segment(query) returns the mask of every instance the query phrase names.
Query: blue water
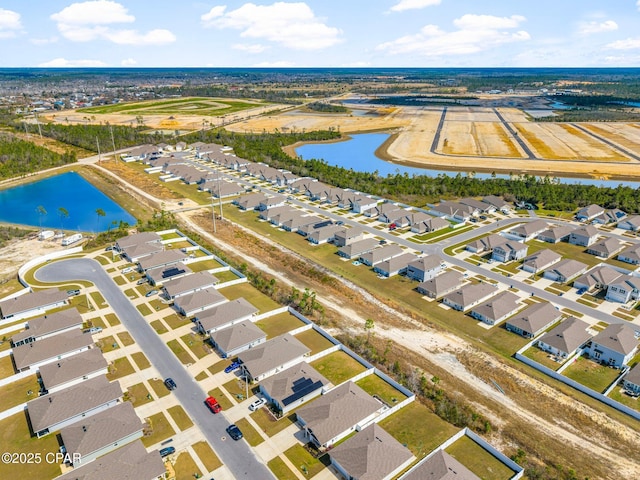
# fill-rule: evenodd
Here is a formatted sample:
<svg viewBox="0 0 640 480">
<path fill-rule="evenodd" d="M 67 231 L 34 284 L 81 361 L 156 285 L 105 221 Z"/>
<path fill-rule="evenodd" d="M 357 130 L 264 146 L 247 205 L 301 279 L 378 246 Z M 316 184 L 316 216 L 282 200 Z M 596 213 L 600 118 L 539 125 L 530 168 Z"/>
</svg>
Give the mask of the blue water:
<svg viewBox="0 0 640 480">
<path fill-rule="evenodd" d="M 112 222 L 125 222 L 131 225 L 136 224 L 136 219 L 80 175 L 74 172 L 69 172 L 35 182 L 0 191 L 0 221 L 52 229 L 76 230 L 86 232 L 99 232 L 108 230 Z M 68 212 L 68 217 L 62 219 L 58 208 L 65 208 Z M 95 211 L 101 208 L 105 213 L 105 217 L 99 217 Z M 42 215 L 38 211 L 39 205 L 45 208 L 46 214 Z"/>
<path fill-rule="evenodd" d="M 380 176 L 395 175 L 396 173 L 414 175 L 424 175 L 433 177 L 439 175 L 456 176 L 459 172 L 412 167 L 396 164 L 382 160 L 375 155 L 376 149 L 391 135 L 383 133 L 372 133 L 352 135 L 350 140 L 333 143 L 319 143 L 302 145 L 296 148 L 296 154 L 304 159 L 323 159 L 330 165 L 339 166 L 361 172 L 372 172 L 377 171 Z M 640 182 L 559 177 L 560 183 L 576 183 L 614 188 L 621 184 L 635 188 L 640 187 Z M 492 178 L 492 174 L 484 173 L 474 173 L 475 178 L 485 179 Z M 510 178 L 505 174 L 495 174 L 496 178 Z M 460 172 L 464 174 L 469 172 Z"/>
</svg>

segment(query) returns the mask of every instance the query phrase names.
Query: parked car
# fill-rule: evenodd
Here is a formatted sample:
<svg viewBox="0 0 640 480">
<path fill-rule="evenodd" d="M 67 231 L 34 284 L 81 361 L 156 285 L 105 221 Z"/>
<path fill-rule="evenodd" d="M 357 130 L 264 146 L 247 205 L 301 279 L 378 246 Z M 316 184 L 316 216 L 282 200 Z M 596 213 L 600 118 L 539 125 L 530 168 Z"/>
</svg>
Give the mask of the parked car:
<svg viewBox="0 0 640 480">
<path fill-rule="evenodd" d="M 80 290 L 78 289 L 72 289 L 65 292 L 70 296 L 75 296 L 80 294 Z"/>
<path fill-rule="evenodd" d="M 481 215 L 478 217 L 482 220 L 486 220 L 487 218 L 488 217 L 484 215 Z"/>
<path fill-rule="evenodd" d="M 141 285 L 146 283 L 148 282 L 148 278 L 144 277 L 142 278 L 137 281 L 137 285 Z"/>
<path fill-rule="evenodd" d="M 168 378 L 164 380 L 164 383 L 167 389 L 171 390 L 175 390 L 177 387 L 176 383 L 175 382 L 172 378 Z"/>
<path fill-rule="evenodd" d="M 226 432 L 230 435 L 233 440 L 237 441 L 243 438 L 243 435 L 239 428 L 234 424 L 233 424 L 226 428 Z"/>
<path fill-rule="evenodd" d="M 102 332 L 102 327 L 92 327 L 88 329 L 87 332 L 91 334 L 98 333 Z"/>
<path fill-rule="evenodd" d="M 583 295 L 585 292 L 586 294 L 587 288 L 583 287 L 581 288 L 577 291 L 577 295 Z"/>
<path fill-rule="evenodd" d="M 397 227 L 398 226 L 394 223 L 391 223 L 389 226 L 389 230 L 395 230 Z"/>
<path fill-rule="evenodd" d="M 126 274 L 130 273 L 134 271 L 134 268 L 132 267 L 127 267 L 121 270 L 121 274 Z"/>
<path fill-rule="evenodd" d="M 233 361 L 229 366 L 225 368 L 224 372 L 226 373 L 230 373 L 239 368 L 240 368 L 241 364 L 241 362 L 237 361 Z"/>
<path fill-rule="evenodd" d="M 210 396 L 206 398 L 205 403 L 212 413 L 216 414 L 220 412 L 222 408 L 219 404 L 215 398 Z"/>
<path fill-rule="evenodd" d="M 145 294 L 145 297 L 150 297 L 157 294 L 158 292 L 158 290 L 154 290 L 156 289 L 150 291 Z"/>
<path fill-rule="evenodd" d="M 249 405 L 249 410 L 254 411 L 258 410 L 260 408 L 267 403 L 265 398 L 259 398 L 259 399 L 255 401 Z"/>
<path fill-rule="evenodd" d="M 165 457 L 174 453 L 175 453 L 175 447 L 169 446 L 171 447 L 166 447 L 158 451 L 160 452 L 161 457 Z"/>
<path fill-rule="evenodd" d="M 379 244 L 383 245 L 387 243 L 387 241 L 383 239 L 379 241 Z"/>
</svg>

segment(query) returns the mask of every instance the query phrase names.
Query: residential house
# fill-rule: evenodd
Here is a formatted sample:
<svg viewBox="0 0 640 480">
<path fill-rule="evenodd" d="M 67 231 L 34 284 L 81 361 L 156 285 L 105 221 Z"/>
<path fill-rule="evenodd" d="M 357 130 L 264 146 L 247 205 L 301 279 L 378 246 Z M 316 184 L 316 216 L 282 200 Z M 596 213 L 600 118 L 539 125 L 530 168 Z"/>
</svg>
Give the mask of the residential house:
<svg viewBox="0 0 640 480">
<path fill-rule="evenodd" d="M 599 215 L 592 219 L 591 223 L 596 224 L 600 224 L 604 225 L 609 224 L 616 223 L 625 218 L 627 214 L 618 208 L 612 209 L 606 210 L 603 214 Z"/>
<path fill-rule="evenodd" d="M 242 363 L 243 374 L 247 375 L 251 381 L 260 381 L 266 378 L 290 367 L 302 361 L 304 356 L 306 356 L 310 353 L 310 349 L 296 338 L 287 333 L 271 339 L 260 345 L 239 354 L 238 358 Z"/>
<path fill-rule="evenodd" d="M 443 297 L 443 304 L 444 304 L 456 310 L 465 312 L 496 294 L 497 291 L 495 286 L 485 283 L 480 283 L 476 284 L 469 284 L 464 286 L 458 290 L 448 294 Z"/>
<path fill-rule="evenodd" d="M 325 193 L 325 203 L 334 205 L 338 204 L 344 193 L 344 190 L 341 188 L 328 188 Z"/>
<path fill-rule="evenodd" d="M 482 198 L 482 202 L 487 203 L 493 206 L 498 210 L 499 210 L 504 214 L 508 214 L 513 210 L 510 204 L 499 197 L 493 195 L 489 195 Z"/>
<path fill-rule="evenodd" d="M 587 247 L 594 243 L 597 239 L 599 235 L 598 230 L 591 225 L 587 225 L 576 229 L 570 233 L 568 242 L 571 244 L 581 246 Z"/>
<path fill-rule="evenodd" d="M 623 378 L 623 386 L 626 392 L 634 396 L 640 396 L 640 363 L 637 363 Z"/>
<path fill-rule="evenodd" d="M 309 197 L 311 201 L 320 201 L 324 202 L 327 198 L 327 191 L 331 189 L 330 186 L 321 182 L 311 182 L 306 185 L 305 195 Z"/>
<path fill-rule="evenodd" d="M 506 330 L 516 333 L 526 338 L 534 338 L 560 319 L 563 314 L 551 304 L 547 302 L 542 302 L 530 305 L 524 310 L 506 321 L 505 326 Z"/>
<path fill-rule="evenodd" d="M 80 329 L 76 329 L 40 340 L 15 347 L 12 351 L 14 363 L 18 372 L 29 369 L 36 369 L 40 366 L 77 354 L 89 349 L 94 342 L 91 335 L 83 333 Z"/>
<path fill-rule="evenodd" d="M 572 286 L 577 289 L 584 289 L 588 291 L 607 288 L 609 284 L 613 283 L 620 278 L 623 274 L 607 266 L 601 265 L 602 266 L 597 266 L 575 280 Z"/>
<path fill-rule="evenodd" d="M 267 209 L 261 210 L 258 217 L 262 220 L 266 220 L 271 222 L 273 218 L 286 212 L 292 212 L 298 210 L 286 205 L 280 205 L 282 206 L 277 206 Z"/>
<path fill-rule="evenodd" d="M 353 202 L 358 196 L 359 194 L 355 193 L 354 191 L 346 190 L 341 189 L 341 191 L 338 196 L 338 202 L 337 200 L 338 207 L 342 209 L 351 210 Z"/>
<path fill-rule="evenodd" d="M 326 243 L 330 243 L 334 241 L 336 233 L 341 232 L 345 228 L 339 225 L 329 224 L 311 231 L 307 236 L 309 242 L 317 245 Z"/>
<path fill-rule="evenodd" d="M 120 250 L 122 257 L 132 263 L 138 263 L 141 259 L 150 255 L 158 253 L 164 250 L 164 245 L 159 242 L 149 242 L 147 243 L 142 243 L 121 247 Z"/>
<path fill-rule="evenodd" d="M 157 450 L 148 453 L 141 441 L 137 440 L 100 457 L 86 465 L 76 468 L 69 472 L 55 478 L 55 480 L 79 480 L 114 479 L 157 480 L 165 478 L 166 470 L 164 463 Z"/>
<path fill-rule="evenodd" d="M 411 232 L 418 233 L 427 233 L 437 231 L 452 226 L 449 222 L 443 218 L 439 217 L 430 217 L 421 222 L 415 223 L 411 225 Z"/>
<path fill-rule="evenodd" d="M 485 202 L 472 198 L 469 197 L 465 198 L 459 199 L 459 203 L 465 205 L 469 206 L 475 209 L 480 213 L 484 213 L 489 214 L 493 213 L 497 210 L 495 206 Z"/>
<path fill-rule="evenodd" d="M 375 399 L 350 380 L 329 391 L 309 404 L 301 407 L 296 412 L 297 421 L 303 430 L 305 438 L 321 448 L 329 448 L 336 442 L 371 422 L 384 407 L 382 403 Z"/>
<path fill-rule="evenodd" d="M 39 366 L 39 374 L 42 391 L 46 393 L 54 393 L 95 377 L 108 374 L 108 364 L 99 348 L 91 348 L 75 355 Z"/>
<path fill-rule="evenodd" d="M 60 437 L 66 452 L 70 452 L 72 460 L 78 455 L 80 459 L 78 466 L 87 464 L 99 457 L 107 454 L 142 437 L 143 433 L 143 425 L 139 418 L 136 414 L 131 402 L 123 402 L 101 412 L 65 427 L 60 432 Z"/>
<path fill-rule="evenodd" d="M 524 223 L 510 230 L 508 233 L 516 236 L 523 239 L 522 241 L 529 241 L 536 237 L 539 234 L 545 231 L 548 227 L 548 223 L 543 220 L 539 219 L 531 222 Z"/>
<path fill-rule="evenodd" d="M 300 230 L 309 225 L 313 230 L 313 225 L 320 223 L 323 220 L 319 217 L 311 215 L 301 215 L 293 218 L 285 222 L 281 225 L 284 230 L 291 232 L 296 232 L 301 233 Z"/>
<path fill-rule="evenodd" d="M 572 355 L 589 340 L 592 336 L 586 329 L 590 326 L 583 321 L 571 316 L 562 322 L 557 326 L 542 336 L 537 342 L 537 346 L 544 351 L 548 352 L 557 357 L 565 359 Z"/>
<path fill-rule="evenodd" d="M 235 183 L 223 181 L 216 181 L 210 177 L 206 182 L 200 184 L 199 190 L 207 190 L 211 192 L 212 196 L 219 199 L 240 195 L 246 193 L 245 187 Z"/>
<path fill-rule="evenodd" d="M 152 268 L 146 270 L 146 277 L 151 285 L 158 287 L 163 286 L 165 282 L 179 279 L 190 275 L 193 273 L 191 269 L 182 262 L 182 261 L 168 265 Z"/>
<path fill-rule="evenodd" d="M 103 411 L 117 404 L 122 396 L 122 391 L 118 382 L 109 382 L 105 376 L 98 376 L 58 392 L 44 395 L 27 402 L 27 409 L 32 431 L 39 437 L 43 436 Z"/>
<path fill-rule="evenodd" d="M 543 276 L 545 278 L 560 283 L 567 283 L 579 275 L 583 274 L 588 269 L 588 265 L 572 259 L 564 259 L 559 262 L 550 268 L 544 271 Z"/>
<path fill-rule="evenodd" d="M 376 207 L 378 200 L 374 198 L 362 195 L 363 194 L 356 194 L 351 201 L 351 210 L 356 213 L 360 213 L 361 214 L 367 211 Z"/>
<path fill-rule="evenodd" d="M 305 362 L 301 362 L 293 366 L 261 381 L 259 387 L 261 393 L 282 416 L 287 415 L 292 410 L 326 392 L 326 391 L 334 385 L 309 364 Z"/>
<path fill-rule="evenodd" d="M 414 254 L 408 252 L 377 264 L 374 268 L 374 272 L 385 277 L 389 277 L 405 273 L 409 265 L 410 264 L 418 260 L 418 257 Z"/>
<path fill-rule="evenodd" d="M 378 218 L 386 213 L 397 209 L 398 207 L 394 203 L 388 202 L 382 202 L 384 203 L 377 204 L 373 207 L 369 209 L 365 210 L 364 215 L 368 217 L 374 218 Z"/>
<path fill-rule="evenodd" d="M 270 222 L 274 225 L 281 227 L 283 224 L 293 220 L 304 215 L 304 213 L 296 209 L 290 209 L 280 212 L 279 214 L 271 217 Z"/>
<path fill-rule="evenodd" d="M 351 228 L 346 228 L 336 233 L 334 239 L 334 244 L 338 247 L 343 247 L 362 240 L 364 237 L 364 228 L 356 226 Z"/>
<path fill-rule="evenodd" d="M 381 248 L 377 248 L 360 256 L 360 261 L 364 264 L 368 266 L 374 266 L 382 262 L 403 254 L 404 250 L 398 245 L 394 244 L 392 245 L 387 245 Z"/>
<path fill-rule="evenodd" d="M 339 255 L 348 259 L 352 259 L 360 256 L 366 253 L 371 251 L 379 245 L 379 241 L 374 238 L 366 238 L 366 239 L 354 242 L 343 247 L 338 250 L 338 255 Z"/>
<path fill-rule="evenodd" d="M 446 201 L 432 207 L 430 213 L 436 216 L 447 218 L 457 222 L 464 222 L 469 220 L 472 216 L 476 216 L 479 214 L 478 210 L 472 207 L 455 202 Z"/>
<path fill-rule="evenodd" d="M 445 295 L 458 289 L 464 281 L 464 276 L 459 271 L 451 270 L 443 273 L 427 281 L 421 283 L 415 288 L 418 292 L 431 298 L 438 299 Z"/>
<path fill-rule="evenodd" d="M 574 228 L 570 226 L 566 225 L 561 225 L 545 230 L 537 235 L 537 239 L 546 242 L 555 244 L 562 241 L 568 241 L 570 235 Z"/>
<path fill-rule="evenodd" d="M 211 343 L 220 353 L 223 358 L 228 358 L 239 354 L 244 351 L 266 342 L 266 334 L 252 322 L 248 320 L 244 320 L 210 334 Z"/>
<path fill-rule="evenodd" d="M 15 321 L 29 317 L 45 315 L 48 311 L 68 304 L 68 295 L 65 291 L 53 288 L 27 293 L 0 301 L 0 316 L 2 320 L 6 321 L 8 320 Z"/>
<path fill-rule="evenodd" d="M 617 239 L 612 237 L 605 237 L 605 238 L 593 244 L 587 248 L 586 252 L 592 255 L 597 256 L 601 258 L 609 258 L 622 250 L 625 246 L 625 244 Z"/>
<path fill-rule="evenodd" d="M 590 205 L 579 209 L 575 216 L 578 221 L 584 222 L 588 222 L 600 215 L 604 214 L 605 210 L 604 208 L 600 206 L 595 204 Z"/>
<path fill-rule="evenodd" d="M 163 283 L 163 291 L 167 298 L 173 300 L 184 295 L 208 288 L 212 288 L 220 282 L 215 276 L 210 273 L 205 271 L 201 271 L 187 275 Z"/>
<path fill-rule="evenodd" d="M 441 257 L 437 255 L 429 255 L 417 259 L 408 264 L 406 274 L 408 278 L 410 278 L 419 282 L 424 282 L 433 278 L 441 272 L 443 268 L 443 261 Z"/>
<path fill-rule="evenodd" d="M 378 425 L 373 423 L 329 452 L 331 463 L 342 476 L 347 479 L 380 480 L 391 480 L 404 470 L 415 460 L 415 456 L 404 446 Z"/>
<path fill-rule="evenodd" d="M 40 317 L 28 320 L 25 330 L 13 335 L 11 339 L 11 345 L 14 347 L 40 340 L 68 331 L 80 329 L 83 323 L 83 319 L 76 308 L 70 308 Z"/>
<path fill-rule="evenodd" d="M 443 219 L 439 217 L 434 217 L 422 211 L 417 211 L 413 210 L 406 213 L 405 211 L 408 224 L 413 228 L 414 225 L 422 224 L 422 223 L 427 221 L 433 218 L 438 218 Z"/>
<path fill-rule="evenodd" d="M 590 346 L 587 351 L 590 357 L 599 363 L 618 368 L 622 367 L 630 361 L 638 351 L 638 340 L 635 335 L 635 331 L 631 326 L 623 324 L 611 324 L 592 338 Z"/>
<path fill-rule="evenodd" d="M 184 262 L 188 260 L 190 255 L 177 249 L 171 249 L 153 254 L 141 259 L 138 263 L 141 271 L 146 272 L 147 270 L 175 265 L 180 262 Z"/>
<path fill-rule="evenodd" d="M 473 253 L 478 253 L 491 252 L 494 248 L 507 242 L 508 240 L 504 237 L 498 234 L 491 234 L 487 236 L 472 242 L 466 245 L 465 249 Z"/>
<path fill-rule="evenodd" d="M 544 249 L 538 251 L 531 255 L 525 257 L 521 269 L 524 271 L 531 273 L 537 273 L 546 269 L 562 260 L 562 256 L 554 251 L 549 249 Z"/>
<path fill-rule="evenodd" d="M 265 201 L 267 197 L 264 193 L 253 193 L 251 194 L 244 195 L 236 199 L 234 199 L 232 203 L 238 206 L 243 210 L 253 210 L 258 208 L 261 202 Z"/>
<path fill-rule="evenodd" d="M 258 313 L 258 309 L 241 296 L 240 298 L 224 303 L 219 306 L 197 313 L 193 319 L 201 333 L 210 335 L 221 329 L 226 328 L 239 322 L 247 320 Z"/>
<path fill-rule="evenodd" d="M 523 259 L 527 255 L 528 245 L 517 241 L 507 241 L 507 242 L 494 248 L 492 252 L 492 260 L 502 262 L 506 262 Z"/>
<path fill-rule="evenodd" d="M 512 315 L 520 309 L 519 297 L 510 291 L 505 291 L 492 298 L 488 301 L 472 308 L 470 315 L 474 318 L 489 325 L 494 325 L 504 320 Z"/>
<path fill-rule="evenodd" d="M 407 217 L 407 210 L 400 208 L 398 208 L 393 210 L 386 212 L 378 217 L 378 221 L 388 224 L 394 224 L 398 227 L 405 227 L 409 225 L 409 220 Z"/>
<path fill-rule="evenodd" d="M 401 480 L 482 480 L 478 476 L 473 473 L 466 467 L 453 457 L 440 448 L 430 454 L 398 479 Z"/>
<path fill-rule="evenodd" d="M 617 227 L 622 229 L 637 232 L 640 228 L 640 215 L 632 215 L 621 221 L 617 223 Z"/>
<path fill-rule="evenodd" d="M 214 288 L 210 287 L 186 294 L 174 299 L 174 305 L 178 312 L 185 316 L 191 316 L 220 305 L 228 301 L 226 297 L 220 293 Z"/>
<path fill-rule="evenodd" d="M 617 259 L 620 261 L 628 263 L 634 265 L 640 264 L 640 244 L 635 244 L 628 247 L 618 254 Z"/>
</svg>

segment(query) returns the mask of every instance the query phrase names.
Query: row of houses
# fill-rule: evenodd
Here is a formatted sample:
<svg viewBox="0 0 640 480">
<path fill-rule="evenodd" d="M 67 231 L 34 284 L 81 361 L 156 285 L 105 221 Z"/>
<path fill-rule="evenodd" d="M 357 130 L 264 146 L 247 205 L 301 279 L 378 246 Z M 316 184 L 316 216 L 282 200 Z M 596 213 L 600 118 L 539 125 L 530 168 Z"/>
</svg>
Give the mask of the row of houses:
<svg viewBox="0 0 640 480">
<path fill-rule="evenodd" d="M 431 214 L 438 217 L 444 217 L 456 222 L 466 222 L 474 217 L 478 217 L 483 214 L 491 214 L 497 211 L 500 211 L 505 214 L 509 214 L 512 210 L 511 205 L 499 197 L 491 195 L 483 197 L 479 200 L 472 198 L 464 198 L 457 201 L 443 201 L 436 205 L 429 205 Z"/>
</svg>

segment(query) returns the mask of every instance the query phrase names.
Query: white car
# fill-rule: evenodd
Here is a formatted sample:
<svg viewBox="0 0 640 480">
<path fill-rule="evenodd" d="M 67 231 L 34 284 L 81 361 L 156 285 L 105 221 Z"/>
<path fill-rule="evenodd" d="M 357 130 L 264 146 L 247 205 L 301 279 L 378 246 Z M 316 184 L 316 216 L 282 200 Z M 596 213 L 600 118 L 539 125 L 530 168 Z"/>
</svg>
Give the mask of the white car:
<svg viewBox="0 0 640 480">
<path fill-rule="evenodd" d="M 255 411 L 262 407 L 262 406 L 266 404 L 266 399 L 262 398 L 259 398 L 259 399 L 255 401 L 249 405 L 249 409 L 252 411 Z"/>
<path fill-rule="evenodd" d="M 121 270 L 121 274 L 126 274 L 134 271 L 134 268 L 132 267 L 127 267 Z"/>
</svg>

